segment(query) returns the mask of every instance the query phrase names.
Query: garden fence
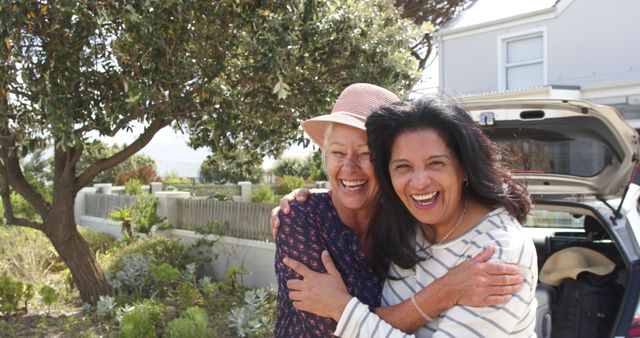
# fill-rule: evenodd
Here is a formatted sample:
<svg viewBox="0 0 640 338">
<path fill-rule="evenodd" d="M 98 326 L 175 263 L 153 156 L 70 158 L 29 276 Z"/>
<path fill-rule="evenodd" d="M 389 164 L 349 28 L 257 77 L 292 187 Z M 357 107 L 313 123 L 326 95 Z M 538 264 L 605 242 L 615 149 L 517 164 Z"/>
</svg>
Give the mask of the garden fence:
<svg viewBox="0 0 640 338">
<path fill-rule="evenodd" d="M 250 239 L 273 241 L 269 224 L 270 213 L 276 204 L 248 203 L 241 203 L 226 201 L 219 201 L 208 199 L 177 199 L 177 228 L 181 229 L 197 231 L 200 229 L 205 229 L 212 222 L 217 222 L 219 234 L 227 236 Z"/>
<path fill-rule="evenodd" d="M 124 207 L 131 206 L 135 208 L 137 204 L 137 200 L 135 196 L 125 195 L 99 194 L 93 193 L 88 193 L 86 196 L 86 208 L 85 215 L 103 218 L 109 218 L 109 213 L 113 210 Z"/>
</svg>

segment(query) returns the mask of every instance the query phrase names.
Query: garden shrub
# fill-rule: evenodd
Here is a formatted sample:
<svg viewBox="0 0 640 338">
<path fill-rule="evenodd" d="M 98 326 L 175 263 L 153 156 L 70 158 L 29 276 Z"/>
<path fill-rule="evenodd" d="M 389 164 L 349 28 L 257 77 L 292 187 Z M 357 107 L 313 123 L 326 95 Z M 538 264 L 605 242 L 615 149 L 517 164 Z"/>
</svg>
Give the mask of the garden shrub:
<svg viewBox="0 0 640 338">
<path fill-rule="evenodd" d="M 278 188 L 278 193 L 281 195 L 287 194 L 293 190 L 299 188 L 304 187 L 305 183 L 303 178 L 295 176 L 284 176 L 281 183 Z"/>
<path fill-rule="evenodd" d="M 272 333 L 275 315 L 275 291 L 262 288 L 245 291 L 244 305 L 233 308 L 228 318 L 229 323 L 229 327 L 233 329 L 236 335 L 240 337 L 251 336 L 266 336 Z"/>
<path fill-rule="evenodd" d="M 150 231 L 152 226 L 162 221 L 157 215 L 157 199 L 153 195 L 146 193 L 142 193 L 137 196 L 137 207 L 133 213 L 133 223 L 136 231 L 140 233 L 148 234 Z"/>
<path fill-rule="evenodd" d="M 130 254 L 137 253 L 152 259 L 154 263 L 159 264 L 166 262 L 181 270 L 184 269 L 187 264 L 193 260 L 189 257 L 188 250 L 181 242 L 163 237 L 148 237 L 136 240 L 128 245 L 115 247 L 109 250 L 106 255 L 101 257 L 101 266 L 105 267 L 105 270 L 113 273 L 120 269 L 121 260 L 125 255 Z"/>
<path fill-rule="evenodd" d="M 163 286 L 178 280 L 181 276 L 181 272 L 170 264 L 165 262 L 157 266 L 152 266 L 152 274 L 155 280 L 159 285 L 159 286 Z"/>
<path fill-rule="evenodd" d="M 257 189 L 252 192 L 252 203 L 278 203 L 279 200 L 275 193 L 271 187 L 267 185 L 262 185 Z"/>
<path fill-rule="evenodd" d="M 116 304 L 114 297 L 108 296 L 100 296 L 99 299 L 96 304 L 96 311 L 99 316 L 106 316 L 110 315 L 114 311 Z"/>
<path fill-rule="evenodd" d="M 48 312 L 50 311 L 50 307 L 56 302 L 58 298 L 58 294 L 54 288 L 48 285 L 43 285 L 39 291 L 42 301 L 47 307 Z"/>
<path fill-rule="evenodd" d="M 176 289 L 176 295 L 178 299 L 178 309 L 183 310 L 196 305 L 203 303 L 203 297 L 198 289 L 193 283 L 188 281 L 183 281 Z"/>
<path fill-rule="evenodd" d="M 224 191 L 217 190 L 219 191 L 215 191 L 208 196 L 208 199 L 211 199 L 219 201 L 231 201 L 233 200 L 233 196 L 229 193 Z"/>
<path fill-rule="evenodd" d="M 151 259 L 138 253 L 125 254 L 121 259 L 117 270 L 107 273 L 107 277 L 113 289 L 117 291 L 124 292 L 132 295 L 136 298 L 145 296 L 150 294 L 149 283 L 149 267 Z"/>
<path fill-rule="evenodd" d="M 142 189 L 143 183 L 142 181 L 136 178 L 132 178 L 125 182 L 125 193 L 130 194 L 128 195 L 136 196 L 142 193 Z"/>
<path fill-rule="evenodd" d="M 80 233 L 87 243 L 94 254 L 98 252 L 104 252 L 115 245 L 116 239 L 112 235 L 89 228 L 85 227 L 77 227 Z"/>
<path fill-rule="evenodd" d="M 185 311 L 181 317 L 173 320 L 167 325 L 167 329 L 164 337 L 169 338 L 180 338 L 184 337 L 203 338 L 208 337 L 207 332 L 208 316 L 205 310 L 199 307 L 191 307 Z"/>
<path fill-rule="evenodd" d="M 62 270 L 66 267 L 57 254 L 52 245 L 43 233 L 37 230 L 23 227 L 9 226 L 0 226 L 0 270 L 6 270 L 19 279 L 25 282 L 33 284 L 37 284 L 41 283 L 47 279 L 50 272 Z M 14 243 L 22 243 L 18 246 Z"/>
<path fill-rule="evenodd" d="M 122 315 L 120 322 L 120 338 L 157 337 L 157 332 L 162 326 L 162 306 L 151 300 L 146 300 L 136 305 L 131 310 Z"/>
<path fill-rule="evenodd" d="M 124 207 L 117 208 L 111 211 L 108 215 L 110 219 L 117 221 L 122 221 L 133 218 L 134 208 L 133 206 L 122 206 Z"/>
<path fill-rule="evenodd" d="M 26 309 L 29 300 L 33 297 L 32 288 L 31 284 L 26 284 L 14 278 L 5 271 L 0 276 L 0 313 L 9 314 L 18 310 L 20 305 L 24 300 Z"/>
</svg>

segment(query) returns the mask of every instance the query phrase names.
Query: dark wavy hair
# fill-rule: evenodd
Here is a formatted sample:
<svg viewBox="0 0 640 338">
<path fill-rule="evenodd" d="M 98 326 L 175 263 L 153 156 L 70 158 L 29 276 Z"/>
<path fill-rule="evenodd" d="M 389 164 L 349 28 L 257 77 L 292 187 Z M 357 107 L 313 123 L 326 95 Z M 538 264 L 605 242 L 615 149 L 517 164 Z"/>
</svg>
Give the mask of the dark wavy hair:
<svg viewBox="0 0 640 338">
<path fill-rule="evenodd" d="M 461 165 L 468 178 L 468 186 L 465 190 L 469 196 L 492 208 L 503 207 L 515 218 L 523 222 L 531 207 L 531 202 L 525 187 L 513 179 L 509 170 L 500 164 L 498 150 L 494 143 L 482 132 L 467 112 L 452 99 L 442 95 L 433 95 L 414 100 L 407 100 L 380 108 L 368 117 L 366 124 L 369 146 L 376 176 L 379 182 L 382 199 L 382 205 L 380 213 L 373 223 L 374 251 L 377 272 L 385 275 L 390 262 L 406 269 L 410 268 L 422 260 L 416 253 L 416 236 L 420 223 L 408 210 L 395 192 L 392 185 L 388 166 L 390 161 L 392 147 L 397 137 L 402 133 L 425 129 L 434 130 L 446 143 Z"/>
</svg>

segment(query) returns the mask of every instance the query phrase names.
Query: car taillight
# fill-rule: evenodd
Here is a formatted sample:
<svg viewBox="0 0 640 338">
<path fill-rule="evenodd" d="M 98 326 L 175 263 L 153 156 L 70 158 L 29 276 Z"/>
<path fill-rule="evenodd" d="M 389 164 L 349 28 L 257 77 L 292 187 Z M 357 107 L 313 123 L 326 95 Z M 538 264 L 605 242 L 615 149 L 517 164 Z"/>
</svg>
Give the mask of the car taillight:
<svg viewBox="0 0 640 338">
<path fill-rule="evenodd" d="M 636 337 L 640 337 L 640 316 L 636 315 L 633 319 L 627 335 L 627 337 L 631 338 Z"/>
</svg>

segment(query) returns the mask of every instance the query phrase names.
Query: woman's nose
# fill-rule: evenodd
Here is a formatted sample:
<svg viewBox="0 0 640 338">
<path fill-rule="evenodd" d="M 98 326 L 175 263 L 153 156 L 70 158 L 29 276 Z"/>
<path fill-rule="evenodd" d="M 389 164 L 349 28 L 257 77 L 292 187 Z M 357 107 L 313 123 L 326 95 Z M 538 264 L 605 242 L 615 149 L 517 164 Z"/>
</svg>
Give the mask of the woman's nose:
<svg viewBox="0 0 640 338">
<path fill-rule="evenodd" d="M 415 172 L 412 179 L 412 182 L 415 188 L 423 188 L 431 183 L 431 179 L 429 171 L 425 169 L 423 169 Z"/>
</svg>

